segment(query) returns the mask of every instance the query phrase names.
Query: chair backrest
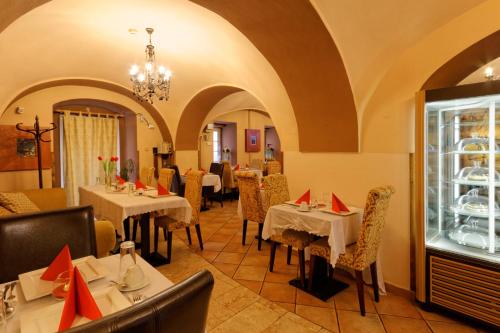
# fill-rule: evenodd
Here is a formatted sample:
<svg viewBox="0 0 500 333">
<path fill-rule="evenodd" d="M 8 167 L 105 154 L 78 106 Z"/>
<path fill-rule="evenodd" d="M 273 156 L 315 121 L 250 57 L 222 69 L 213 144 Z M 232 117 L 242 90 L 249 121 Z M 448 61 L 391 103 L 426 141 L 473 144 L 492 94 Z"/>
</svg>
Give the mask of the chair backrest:
<svg viewBox="0 0 500 333">
<path fill-rule="evenodd" d="M 152 186 L 154 177 L 154 172 L 155 168 L 153 167 L 142 167 L 140 171 L 140 180 L 143 184 L 148 186 Z"/>
<path fill-rule="evenodd" d="M 232 188 L 236 187 L 236 185 L 234 179 L 234 175 L 229 161 L 222 161 L 223 167 L 223 176 L 222 181 L 223 187 L 228 188 Z"/>
<path fill-rule="evenodd" d="M 279 161 L 273 160 L 271 160 L 267 162 L 267 173 L 268 175 L 272 174 L 281 173 L 281 165 Z"/>
<path fill-rule="evenodd" d="M 245 216 L 248 220 L 259 223 L 263 223 L 265 218 L 265 214 L 263 206 L 258 177 L 254 172 L 248 171 L 240 171 L 235 173 L 238 180 L 239 191 L 240 193 L 240 198 L 243 216 Z"/>
<path fill-rule="evenodd" d="M 167 167 L 174 170 L 174 175 L 171 187 L 171 191 L 175 193 L 180 196 L 184 196 L 184 191 L 182 190 L 181 189 L 182 180 L 180 172 L 178 166 L 174 164 L 175 165 L 170 165 Z"/>
<path fill-rule="evenodd" d="M 59 210 L 10 215 L 0 218 L 0 283 L 18 279 L 18 274 L 27 272 L 48 266 L 66 244 L 70 247 L 71 254 L 74 259 L 91 255 L 97 256 L 95 230 L 93 210 L 91 206 L 82 206 Z"/>
<path fill-rule="evenodd" d="M 195 170 L 190 170 L 186 176 L 185 198 L 187 199 L 190 204 L 192 208 L 192 214 L 191 223 L 198 223 L 200 214 L 202 197 L 202 186 L 203 172 Z"/>
<path fill-rule="evenodd" d="M 165 188 L 165 189 L 170 190 L 175 172 L 175 170 L 168 168 L 162 168 L 159 170 L 159 174 L 158 183 Z"/>
<path fill-rule="evenodd" d="M 220 176 L 221 180 L 222 180 L 223 175 L 224 165 L 223 163 L 216 163 L 212 162 L 210 166 L 209 172 Z"/>
<path fill-rule="evenodd" d="M 62 209 L 67 208 L 67 202 L 66 193 L 63 188 L 46 188 L 44 189 L 39 189 L 21 190 L 20 192 L 24 193 L 41 211 L 47 210 L 51 210 Z"/>
<path fill-rule="evenodd" d="M 214 283 L 212 274 L 208 270 L 204 270 L 142 302 L 112 314 L 65 331 L 69 333 L 81 333 L 85 332 L 102 333 L 134 333 L 179 332 L 204 333 L 206 329 L 206 323 L 210 298 Z"/>
<path fill-rule="evenodd" d="M 388 208 L 391 195 L 395 192 L 392 186 L 376 187 L 369 191 L 365 207 L 362 224 L 360 230 L 358 239 L 354 255 L 354 268 L 361 270 L 367 267 L 372 263 L 376 261 L 377 253 L 385 221 L 385 216 Z"/>
<path fill-rule="evenodd" d="M 264 197 L 264 207 L 266 211 L 272 206 L 281 204 L 285 202 L 290 200 L 289 189 L 288 190 L 287 180 L 286 176 L 281 174 L 273 174 L 267 176 L 263 178 Z"/>
<path fill-rule="evenodd" d="M 264 168 L 264 163 L 262 159 L 252 159 L 249 166 L 252 168 L 262 170 L 263 172 Z"/>
</svg>

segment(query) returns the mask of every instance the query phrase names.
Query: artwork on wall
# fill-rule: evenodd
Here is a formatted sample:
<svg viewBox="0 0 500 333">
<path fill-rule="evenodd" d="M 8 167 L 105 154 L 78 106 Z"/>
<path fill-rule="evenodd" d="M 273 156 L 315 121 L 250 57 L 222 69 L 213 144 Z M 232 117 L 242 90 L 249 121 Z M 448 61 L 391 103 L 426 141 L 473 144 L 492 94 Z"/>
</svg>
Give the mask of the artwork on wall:
<svg viewBox="0 0 500 333">
<path fill-rule="evenodd" d="M 245 151 L 248 152 L 259 152 L 260 150 L 260 130 L 258 129 L 245 129 L 245 138 L 246 136 L 245 145 Z"/>
<path fill-rule="evenodd" d="M 15 126 L 9 125 L 0 125 L 0 159 L 3 163 L 0 163 L 0 171 L 10 171 L 33 170 L 38 170 L 37 159 L 36 144 L 32 135 L 18 131 Z M 51 169 L 51 160 L 50 143 L 46 142 L 41 142 L 42 156 L 42 169 Z M 42 138 L 47 139 L 51 137 L 46 133 Z"/>
</svg>

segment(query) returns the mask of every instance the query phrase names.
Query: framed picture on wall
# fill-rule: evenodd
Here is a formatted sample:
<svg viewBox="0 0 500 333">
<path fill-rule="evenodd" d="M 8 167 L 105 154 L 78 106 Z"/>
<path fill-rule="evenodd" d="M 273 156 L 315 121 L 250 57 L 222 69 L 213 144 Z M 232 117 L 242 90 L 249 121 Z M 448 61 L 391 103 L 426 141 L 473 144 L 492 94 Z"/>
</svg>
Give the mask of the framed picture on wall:
<svg viewBox="0 0 500 333">
<path fill-rule="evenodd" d="M 260 150 L 260 130 L 258 129 L 245 129 L 245 138 L 246 136 L 245 145 L 245 151 L 248 152 L 259 152 Z"/>
</svg>

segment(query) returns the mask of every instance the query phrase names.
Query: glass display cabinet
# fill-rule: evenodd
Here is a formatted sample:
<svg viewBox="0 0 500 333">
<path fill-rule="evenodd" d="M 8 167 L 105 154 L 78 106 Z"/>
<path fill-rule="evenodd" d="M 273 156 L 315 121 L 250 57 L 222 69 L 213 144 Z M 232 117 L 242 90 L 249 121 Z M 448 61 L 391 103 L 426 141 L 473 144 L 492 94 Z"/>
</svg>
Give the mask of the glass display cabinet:
<svg viewBox="0 0 500 333">
<path fill-rule="evenodd" d="M 461 87 L 445 89 L 425 92 L 425 100 L 421 114 L 421 134 L 417 135 L 421 140 L 419 153 L 422 166 L 420 171 L 421 197 L 420 232 L 424 233 L 420 238 L 423 248 L 420 252 L 425 272 L 418 278 L 423 279 L 420 284 L 425 291 L 420 293 L 420 300 L 430 305 L 449 309 L 500 327 L 500 140 L 500 94 L 488 94 L 475 97 L 470 88 L 465 98 L 459 98 Z"/>
</svg>

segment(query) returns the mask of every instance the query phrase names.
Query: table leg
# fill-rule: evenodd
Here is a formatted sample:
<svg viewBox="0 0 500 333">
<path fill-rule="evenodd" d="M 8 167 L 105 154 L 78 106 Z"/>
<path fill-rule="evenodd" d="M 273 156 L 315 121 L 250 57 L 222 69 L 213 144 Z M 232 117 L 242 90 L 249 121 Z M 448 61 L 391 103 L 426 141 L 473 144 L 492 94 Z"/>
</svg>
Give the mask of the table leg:
<svg viewBox="0 0 500 333">
<path fill-rule="evenodd" d="M 156 267 L 167 263 L 167 259 L 156 252 L 150 253 L 150 214 L 146 213 L 141 215 L 140 228 L 141 226 L 141 257 L 153 266 Z"/>
</svg>

